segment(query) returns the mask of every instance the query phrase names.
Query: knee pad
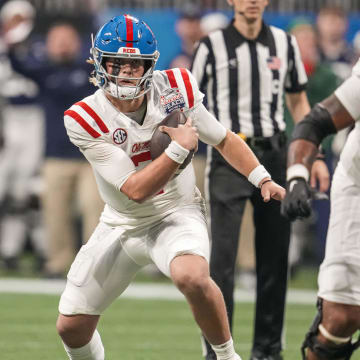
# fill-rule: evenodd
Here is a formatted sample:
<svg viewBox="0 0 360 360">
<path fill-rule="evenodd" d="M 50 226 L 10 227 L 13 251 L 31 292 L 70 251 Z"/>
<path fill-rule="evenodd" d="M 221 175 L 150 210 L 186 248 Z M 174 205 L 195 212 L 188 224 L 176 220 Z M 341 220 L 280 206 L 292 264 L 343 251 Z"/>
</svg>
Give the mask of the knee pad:
<svg viewBox="0 0 360 360">
<path fill-rule="evenodd" d="M 349 360 L 352 354 L 360 345 L 360 335 L 356 342 L 351 342 L 351 337 L 347 338 L 342 338 L 335 336 L 331 334 L 323 327 L 321 323 L 322 319 L 322 299 L 319 298 L 317 302 L 317 308 L 318 312 L 308 332 L 302 345 L 301 349 L 303 360 L 307 359 L 306 358 L 306 348 L 308 348 L 317 355 L 321 358 L 332 360 Z M 319 332 L 326 338 L 330 341 L 332 341 L 334 345 L 325 344 L 320 342 L 317 338 Z"/>
</svg>

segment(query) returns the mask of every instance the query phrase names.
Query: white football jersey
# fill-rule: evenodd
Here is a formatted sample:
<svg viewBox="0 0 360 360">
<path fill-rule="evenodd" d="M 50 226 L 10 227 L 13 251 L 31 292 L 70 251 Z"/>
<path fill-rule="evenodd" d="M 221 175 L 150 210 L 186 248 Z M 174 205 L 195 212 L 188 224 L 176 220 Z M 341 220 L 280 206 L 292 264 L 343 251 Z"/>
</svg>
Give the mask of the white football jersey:
<svg viewBox="0 0 360 360">
<path fill-rule="evenodd" d="M 176 109 L 182 110 L 187 116 L 191 115 L 194 124 L 198 129 L 200 139 L 211 144 L 218 144 L 225 136 L 227 130 L 208 113 L 204 117 L 203 95 L 199 90 L 196 81 L 187 69 L 172 69 L 164 71 L 154 71 L 152 89 L 147 94 L 147 108 L 145 117 L 142 125 L 131 119 L 114 107 L 106 97 L 102 90 L 98 90 L 92 95 L 76 103 L 65 112 L 64 122 L 70 139 L 83 153 L 92 165 L 101 197 L 106 204 L 101 220 L 112 225 L 128 225 L 149 224 L 174 211 L 178 206 L 202 203 L 202 199 L 196 187 L 193 167 L 190 163 L 180 174 L 174 178 L 156 195 L 140 204 L 129 199 L 120 189 L 130 175 L 146 166 L 151 160 L 149 144 L 156 127 L 166 116 Z M 200 112 L 202 116 L 196 116 Z"/>
<path fill-rule="evenodd" d="M 352 70 L 352 76 L 348 79 L 335 91 L 335 95 L 351 115 L 356 122 L 354 129 L 350 132 L 340 157 L 340 161 L 348 175 L 352 178 L 354 182 L 360 186 L 360 122 L 358 121 L 360 118 L 360 58 Z"/>
</svg>

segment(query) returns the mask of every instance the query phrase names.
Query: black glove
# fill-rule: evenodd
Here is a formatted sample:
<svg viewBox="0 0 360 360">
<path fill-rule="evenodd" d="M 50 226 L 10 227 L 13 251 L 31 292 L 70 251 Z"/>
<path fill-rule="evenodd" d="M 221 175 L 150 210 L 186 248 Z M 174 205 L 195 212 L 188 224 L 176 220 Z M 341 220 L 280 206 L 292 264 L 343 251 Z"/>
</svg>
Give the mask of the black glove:
<svg viewBox="0 0 360 360">
<path fill-rule="evenodd" d="M 310 216 L 311 212 L 311 202 L 314 197 L 313 196 L 314 193 L 304 178 L 294 178 L 287 182 L 286 191 L 287 189 L 286 195 L 281 205 L 281 214 L 287 218 L 292 222 L 298 218 L 305 218 Z"/>
</svg>

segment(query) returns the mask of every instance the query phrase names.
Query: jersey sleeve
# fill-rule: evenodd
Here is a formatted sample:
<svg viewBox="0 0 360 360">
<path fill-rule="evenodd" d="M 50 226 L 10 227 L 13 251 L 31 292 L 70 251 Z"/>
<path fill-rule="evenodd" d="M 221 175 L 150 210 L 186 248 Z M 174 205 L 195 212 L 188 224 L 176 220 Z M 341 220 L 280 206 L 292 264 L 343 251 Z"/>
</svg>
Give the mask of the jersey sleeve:
<svg viewBox="0 0 360 360">
<path fill-rule="evenodd" d="M 206 70 L 209 63 L 210 52 L 208 45 L 210 39 L 206 38 L 201 41 L 195 51 L 191 67 L 191 72 L 198 83 L 200 91 L 205 92 L 205 88 L 208 81 L 207 74 Z"/>
<path fill-rule="evenodd" d="M 335 91 L 335 95 L 350 114 L 353 118 L 356 121 L 360 119 L 360 60 L 358 60 L 357 64 L 354 66 L 351 77 L 344 81 L 342 85 Z"/>
<path fill-rule="evenodd" d="M 288 48 L 288 71 L 285 82 L 285 88 L 286 92 L 294 93 L 302 91 L 306 89 L 307 81 L 307 77 L 305 69 L 303 63 L 301 59 L 300 53 L 297 42 L 294 36 L 287 34 Z"/>
<path fill-rule="evenodd" d="M 122 149 L 118 148 L 110 143 L 100 142 L 82 151 L 87 160 L 88 160 L 95 171 L 108 183 L 115 187 L 119 191 L 130 175 L 136 171 L 135 165 L 128 156 Z"/>
<path fill-rule="evenodd" d="M 171 88 L 177 88 L 182 95 L 185 101 L 185 111 L 193 110 L 202 103 L 204 95 L 199 89 L 198 83 L 194 77 L 188 69 L 182 68 L 175 68 L 173 69 L 165 70 L 166 75 L 168 83 Z"/>
<path fill-rule="evenodd" d="M 110 184 L 119 190 L 130 175 L 135 171 L 135 167 L 133 163 L 126 153 L 121 149 L 108 142 L 106 135 L 109 131 L 106 125 L 91 107 L 85 103 L 75 103 L 69 110 L 65 111 L 64 121 L 67 132 L 71 142 L 79 148 L 96 172 Z"/>
<path fill-rule="evenodd" d="M 104 141 L 104 136 L 110 132 L 106 125 L 93 107 L 84 101 L 80 101 L 71 106 L 64 114 L 64 123 L 66 130 L 71 142 L 82 150 L 92 146 L 92 144 Z"/>
</svg>

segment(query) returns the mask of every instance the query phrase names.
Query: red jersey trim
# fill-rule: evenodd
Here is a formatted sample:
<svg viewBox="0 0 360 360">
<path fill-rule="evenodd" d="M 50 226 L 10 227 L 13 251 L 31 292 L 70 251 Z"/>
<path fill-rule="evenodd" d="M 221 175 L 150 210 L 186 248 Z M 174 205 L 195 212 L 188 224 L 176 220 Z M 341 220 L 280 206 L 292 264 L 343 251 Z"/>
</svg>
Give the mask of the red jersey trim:
<svg viewBox="0 0 360 360">
<path fill-rule="evenodd" d="M 101 131 L 105 133 L 109 133 L 109 130 L 105 124 L 102 120 L 97 114 L 89 105 L 84 102 L 81 101 L 76 103 L 73 105 L 77 105 L 84 109 L 95 121 L 99 127 Z"/>
<path fill-rule="evenodd" d="M 180 70 L 186 90 L 187 96 L 188 98 L 189 108 L 192 108 L 194 105 L 194 98 L 193 89 L 190 80 L 189 75 L 186 69 L 185 68 L 181 68 Z"/>
<path fill-rule="evenodd" d="M 168 77 L 170 84 L 171 87 L 174 88 L 178 88 L 178 87 L 173 70 L 165 70 L 166 73 Z"/>
<path fill-rule="evenodd" d="M 83 127 L 83 129 L 87 131 L 92 137 L 97 138 L 101 136 L 101 134 L 99 133 L 88 124 L 79 114 L 72 110 L 66 110 L 64 114 L 69 116 L 79 123 L 79 125 Z"/>
</svg>

